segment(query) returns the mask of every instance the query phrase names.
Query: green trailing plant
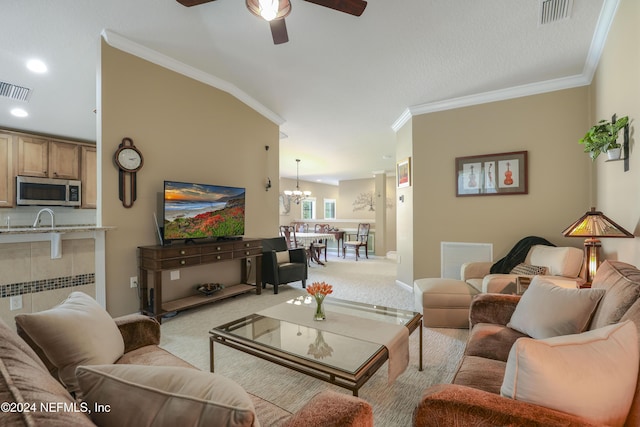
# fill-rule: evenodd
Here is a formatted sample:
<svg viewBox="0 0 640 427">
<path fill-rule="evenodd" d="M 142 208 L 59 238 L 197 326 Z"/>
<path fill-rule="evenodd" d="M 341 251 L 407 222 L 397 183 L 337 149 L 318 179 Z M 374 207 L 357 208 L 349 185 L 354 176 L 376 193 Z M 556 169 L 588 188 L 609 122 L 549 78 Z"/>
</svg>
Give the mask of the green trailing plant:
<svg viewBox="0 0 640 427">
<path fill-rule="evenodd" d="M 615 118 L 610 121 L 604 120 L 600 120 L 597 124 L 590 128 L 583 138 L 579 140 L 579 143 L 584 145 L 584 152 L 589 154 L 592 160 L 594 160 L 602 153 L 614 148 L 620 148 L 620 144 L 617 143 L 618 135 L 619 131 L 625 127 L 629 123 L 628 115 L 615 120 Z"/>
</svg>

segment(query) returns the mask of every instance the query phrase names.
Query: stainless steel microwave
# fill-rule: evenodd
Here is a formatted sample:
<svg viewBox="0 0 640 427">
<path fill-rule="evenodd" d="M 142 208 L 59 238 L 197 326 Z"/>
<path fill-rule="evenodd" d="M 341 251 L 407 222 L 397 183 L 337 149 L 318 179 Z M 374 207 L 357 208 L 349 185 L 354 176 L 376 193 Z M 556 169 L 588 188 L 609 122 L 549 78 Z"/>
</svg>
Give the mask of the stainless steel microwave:
<svg viewBox="0 0 640 427">
<path fill-rule="evenodd" d="M 81 181 L 75 180 L 48 178 L 41 178 L 22 176 L 17 176 L 16 183 L 16 201 L 17 205 L 37 205 L 60 206 L 80 206 L 81 202 Z"/>
</svg>

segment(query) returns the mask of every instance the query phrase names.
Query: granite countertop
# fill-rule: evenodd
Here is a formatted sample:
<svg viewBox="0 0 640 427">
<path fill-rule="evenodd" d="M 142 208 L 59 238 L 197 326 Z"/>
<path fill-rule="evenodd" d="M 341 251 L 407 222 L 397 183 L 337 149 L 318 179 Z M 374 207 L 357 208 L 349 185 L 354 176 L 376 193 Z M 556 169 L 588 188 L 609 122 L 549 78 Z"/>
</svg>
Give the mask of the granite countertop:
<svg viewBox="0 0 640 427">
<path fill-rule="evenodd" d="M 53 228 L 49 226 L 41 226 L 36 228 L 27 226 L 17 227 L 9 227 L 11 228 L 4 227 L 0 228 L 0 234 L 8 235 L 9 234 L 36 234 L 56 232 L 57 233 L 81 232 L 113 229 L 115 227 L 88 225 L 60 225 Z"/>
</svg>

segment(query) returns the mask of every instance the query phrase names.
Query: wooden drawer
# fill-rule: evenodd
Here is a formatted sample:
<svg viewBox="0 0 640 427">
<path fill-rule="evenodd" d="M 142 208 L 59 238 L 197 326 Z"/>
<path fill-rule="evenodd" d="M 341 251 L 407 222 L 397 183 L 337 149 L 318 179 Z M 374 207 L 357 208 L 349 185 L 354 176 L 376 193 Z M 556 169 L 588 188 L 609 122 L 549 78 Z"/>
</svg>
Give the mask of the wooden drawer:
<svg viewBox="0 0 640 427">
<path fill-rule="evenodd" d="M 225 252 L 230 252 L 234 249 L 232 244 L 224 243 L 220 244 L 216 244 L 203 246 L 201 249 L 201 253 L 202 255 L 206 255 L 217 254 Z"/>
<path fill-rule="evenodd" d="M 190 257 L 178 258 L 161 260 L 160 265 L 160 269 L 167 269 L 178 268 L 197 265 L 201 263 L 201 256 L 192 256 Z"/>
<path fill-rule="evenodd" d="M 183 247 L 169 248 L 165 247 L 160 250 L 141 248 L 140 253 L 142 258 L 157 259 L 161 260 L 166 259 L 184 257 L 199 255 L 200 253 L 200 247 L 193 247 L 181 246 Z"/>
<path fill-rule="evenodd" d="M 201 263 L 205 264 L 207 263 L 211 263 L 220 261 L 229 260 L 233 259 L 233 252 L 222 252 L 218 253 L 215 253 L 205 254 L 201 256 Z"/>
<path fill-rule="evenodd" d="M 233 257 L 236 258 L 241 258 L 250 257 L 263 254 L 262 253 L 262 249 L 263 248 L 260 247 L 256 248 L 247 248 L 240 250 L 235 250 L 233 253 Z"/>
<path fill-rule="evenodd" d="M 262 240 L 258 239 L 254 239 L 256 240 L 247 240 L 236 242 L 234 244 L 234 250 L 244 249 L 257 248 L 261 248 L 262 244 Z"/>
</svg>

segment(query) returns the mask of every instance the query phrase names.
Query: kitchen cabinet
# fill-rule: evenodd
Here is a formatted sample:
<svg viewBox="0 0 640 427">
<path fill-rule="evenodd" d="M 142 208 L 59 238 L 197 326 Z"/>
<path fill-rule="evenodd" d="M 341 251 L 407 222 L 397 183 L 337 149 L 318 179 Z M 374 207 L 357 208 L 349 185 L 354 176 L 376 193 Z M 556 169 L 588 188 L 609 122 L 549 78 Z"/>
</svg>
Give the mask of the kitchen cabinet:
<svg viewBox="0 0 640 427">
<path fill-rule="evenodd" d="M 79 167 L 80 145 L 77 144 L 34 137 L 20 135 L 18 138 L 18 175 L 26 176 L 68 179 L 79 179 Z"/>
<path fill-rule="evenodd" d="M 97 204 L 97 154 L 95 146 L 81 146 L 81 173 L 82 197 L 81 208 L 96 208 Z"/>
<path fill-rule="evenodd" d="M 13 207 L 15 204 L 15 166 L 16 160 L 14 142 L 13 136 L 9 134 L 0 133 L 0 207 Z"/>
</svg>

